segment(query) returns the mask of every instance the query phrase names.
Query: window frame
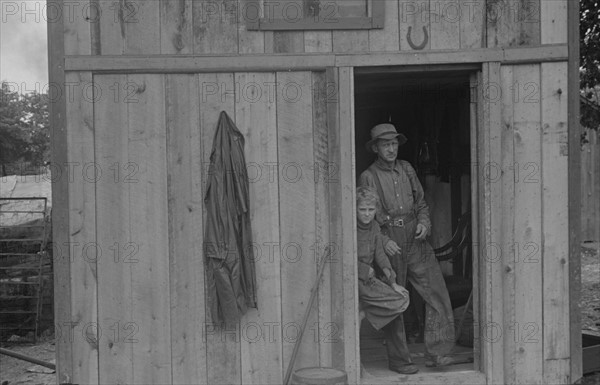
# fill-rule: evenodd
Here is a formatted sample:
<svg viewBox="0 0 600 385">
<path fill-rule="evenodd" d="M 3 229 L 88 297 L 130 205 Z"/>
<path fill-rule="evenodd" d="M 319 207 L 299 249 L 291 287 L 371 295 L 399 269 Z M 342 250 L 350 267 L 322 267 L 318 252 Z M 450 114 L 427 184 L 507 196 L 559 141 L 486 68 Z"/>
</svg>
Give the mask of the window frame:
<svg viewBox="0 0 600 385">
<path fill-rule="evenodd" d="M 269 18 L 261 17 L 249 18 L 246 23 L 248 31 L 281 31 L 304 30 L 359 30 L 380 29 L 384 29 L 385 1 L 377 0 L 366 0 L 370 12 L 370 16 L 360 17 L 347 17 L 328 20 L 326 16 L 316 17 L 307 17 L 296 20 L 290 20 Z M 262 1 L 260 0 L 249 0 L 246 5 L 246 9 L 251 9 L 260 10 Z"/>
</svg>

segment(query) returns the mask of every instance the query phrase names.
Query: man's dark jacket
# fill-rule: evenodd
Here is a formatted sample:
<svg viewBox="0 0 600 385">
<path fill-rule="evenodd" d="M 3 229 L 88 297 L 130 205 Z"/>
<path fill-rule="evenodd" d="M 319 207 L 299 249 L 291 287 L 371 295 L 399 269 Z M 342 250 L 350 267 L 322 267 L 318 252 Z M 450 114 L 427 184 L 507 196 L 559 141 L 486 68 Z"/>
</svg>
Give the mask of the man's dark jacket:
<svg viewBox="0 0 600 385">
<path fill-rule="evenodd" d="M 249 185 L 244 154 L 244 138 L 228 115 L 223 111 L 220 115 L 214 138 L 210 161 L 206 194 L 204 199 L 207 215 L 204 242 L 204 251 L 207 273 L 207 299 L 213 322 L 237 322 L 249 307 L 256 307 L 256 284 L 249 212 Z"/>
</svg>

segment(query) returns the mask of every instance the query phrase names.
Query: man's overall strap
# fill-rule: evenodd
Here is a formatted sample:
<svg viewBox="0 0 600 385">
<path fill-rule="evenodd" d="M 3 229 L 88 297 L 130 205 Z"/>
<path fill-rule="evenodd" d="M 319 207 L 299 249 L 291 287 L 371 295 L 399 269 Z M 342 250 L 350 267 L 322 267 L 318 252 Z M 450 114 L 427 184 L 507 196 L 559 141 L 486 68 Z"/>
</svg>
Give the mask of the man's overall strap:
<svg viewBox="0 0 600 385">
<path fill-rule="evenodd" d="M 378 191 L 379 196 L 380 195 L 379 200 L 385 215 L 389 215 L 389 211 L 386 206 L 384 202 L 383 195 L 383 188 L 382 188 L 380 180 L 376 171 L 376 167 L 374 163 L 370 165 L 368 169 L 369 169 L 373 177 L 374 182 Z"/>
</svg>

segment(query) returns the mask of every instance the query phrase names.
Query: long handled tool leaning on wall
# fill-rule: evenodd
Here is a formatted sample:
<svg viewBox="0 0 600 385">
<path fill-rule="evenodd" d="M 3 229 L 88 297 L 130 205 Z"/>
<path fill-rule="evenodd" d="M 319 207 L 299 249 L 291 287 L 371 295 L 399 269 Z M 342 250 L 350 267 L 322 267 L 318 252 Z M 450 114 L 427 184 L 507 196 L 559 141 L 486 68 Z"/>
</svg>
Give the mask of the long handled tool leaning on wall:
<svg viewBox="0 0 600 385">
<path fill-rule="evenodd" d="M 311 290 L 310 298 L 306 309 L 304 315 L 301 325 L 298 337 L 296 339 L 292 355 L 285 375 L 284 384 L 288 385 L 294 366 L 297 355 L 302 339 L 310 313 L 312 309 L 313 305 L 323 273 L 325 265 L 331 254 L 331 250 L 328 245 L 325 249 L 324 254 L 321 260 L 316 280 Z"/>
</svg>

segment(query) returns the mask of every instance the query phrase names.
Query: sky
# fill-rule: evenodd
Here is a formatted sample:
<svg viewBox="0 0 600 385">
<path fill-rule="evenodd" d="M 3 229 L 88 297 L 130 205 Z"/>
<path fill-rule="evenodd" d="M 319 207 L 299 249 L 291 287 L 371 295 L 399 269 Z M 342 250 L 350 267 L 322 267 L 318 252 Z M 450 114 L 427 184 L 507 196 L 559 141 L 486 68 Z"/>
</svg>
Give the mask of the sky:
<svg viewBox="0 0 600 385">
<path fill-rule="evenodd" d="M 45 1 L 22 0 L 16 1 L 0 0 L 0 79 L 12 83 L 12 87 L 16 87 L 19 92 L 23 94 L 33 91 L 43 92 L 48 83 L 48 78 L 46 5 Z"/>
</svg>

